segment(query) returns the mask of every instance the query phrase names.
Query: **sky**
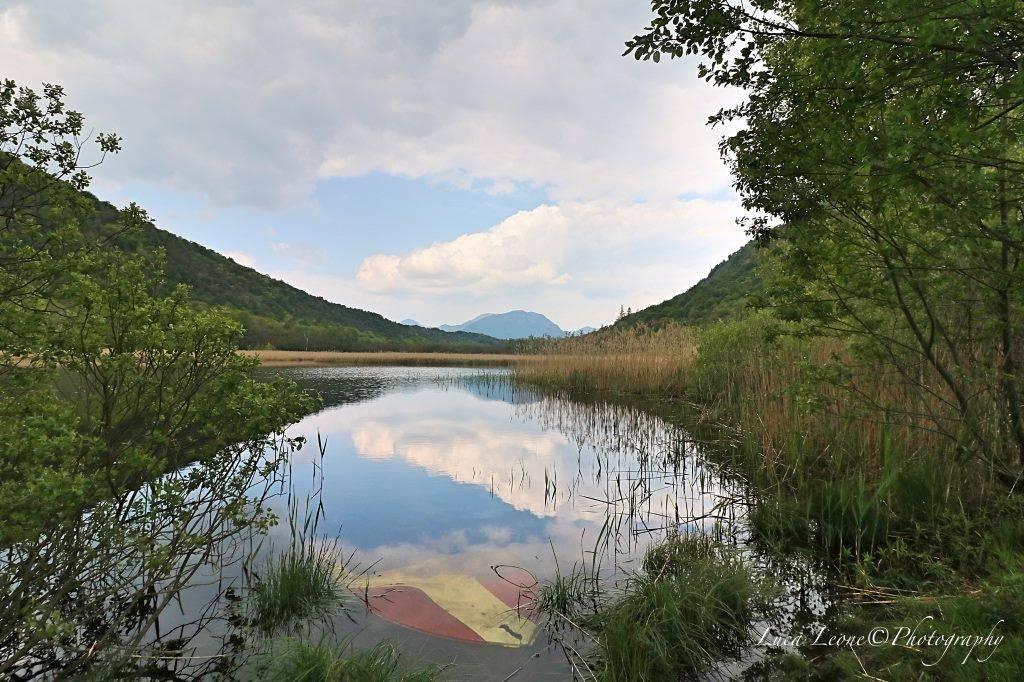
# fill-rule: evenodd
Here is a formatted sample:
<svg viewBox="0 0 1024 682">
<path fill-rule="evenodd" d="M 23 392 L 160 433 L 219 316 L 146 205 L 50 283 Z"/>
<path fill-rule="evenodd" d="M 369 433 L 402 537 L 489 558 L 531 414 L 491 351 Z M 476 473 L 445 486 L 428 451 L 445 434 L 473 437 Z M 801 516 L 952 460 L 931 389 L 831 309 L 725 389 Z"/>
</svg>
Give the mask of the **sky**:
<svg viewBox="0 0 1024 682">
<path fill-rule="evenodd" d="M 94 170 L 93 192 L 118 205 L 138 201 L 158 226 L 329 300 L 431 325 L 462 322 L 481 313 L 520 309 L 539 311 L 566 329 L 612 322 L 622 306 L 638 309 L 679 294 L 746 241 L 735 221 L 742 211 L 716 147 L 723 131 L 706 127 L 708 116 L 738 96 L 698 80 L 694 61 L 640 62 L 622 55 L 624 42 L 647 25 L 650 5 L 642 0 L 520 0 L 220 2 L 24 2 L 0 0 L 0 76 L 37 88 L 44 82 L 64 85 L 69 105 L 85 114 L 88 127 L 121 134 L 124 150 Z"/>
</svg>

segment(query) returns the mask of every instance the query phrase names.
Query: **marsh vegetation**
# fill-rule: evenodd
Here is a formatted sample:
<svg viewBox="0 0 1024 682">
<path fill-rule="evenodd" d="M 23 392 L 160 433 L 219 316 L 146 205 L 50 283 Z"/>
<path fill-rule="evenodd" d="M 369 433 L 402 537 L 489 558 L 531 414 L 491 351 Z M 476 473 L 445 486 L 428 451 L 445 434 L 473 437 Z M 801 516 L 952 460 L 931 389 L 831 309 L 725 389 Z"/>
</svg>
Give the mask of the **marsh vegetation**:
<svg viewBox="0 0 1024 682">
<path fill-rule="evenodd" d="M 699 330 L 665 326 L 655 332 L 639 327 L 616 329 L 565 344 L 552 343 L 543 362 L 526 363 L 515 369 L 518 379 L 578 396 L 642 399 L 710 444 L 707 456 L 741 477 L 751 494 L 747 525 L 753 543 L 778 558 L 802 554 L 821 567 L 845 599 L 829 626 L 852 632 L 877 626 L 912 627 L 924 618 L 944 634 L 977 630 L 986 635 L 996 622 L 1005 640 L 984 662 L 941 659 L 937 674 L 968 677 L 980 670 L 1007 675 L 1020 664 L 1021 631 L 1018 617 L 1021 538 L 1020 503 L 991 470 L 964 456 L 955 442 L 919 424 L 892 417 L 911 398 L 919 404 L 928 398 L 910 395 L 893 383 L 891 374 L 874 365 L 857 371 L 852 351 L 836 340 L 794 334 L 794 327 L 763 314 L 754 314 Z M 810 674 L 857 676 L 865 665 L 878 665 L 898 675 L 911 675 L 922 666 L 917 652 L 866 646 L 856 652 L 838 649 L 796 665 L 792 656 L 779 653 L 779 660 Z M 640 580 L 625 600 L 647 599 L 654 610 L 661 596 Z M 646 637 L 648 649 L 643 660 L 659 659 L 659 639 Z M 673 367 L 672 381 L 658 381 L 659 367 Z M 645 344 L 647 350 L 627 356 L 616 351 Z M 589 351 L 589 362 L 579 362 L 584 344 Z M 966 602 L 979 606 L 975 612 L 964 612 Z M 648 357 L 650 372 L 637 368 Z M 678 339 L 679 345 L 662 343 L 665 338 Z M 757 671 L 773 665 L 762 660 Z"/>
</svg>

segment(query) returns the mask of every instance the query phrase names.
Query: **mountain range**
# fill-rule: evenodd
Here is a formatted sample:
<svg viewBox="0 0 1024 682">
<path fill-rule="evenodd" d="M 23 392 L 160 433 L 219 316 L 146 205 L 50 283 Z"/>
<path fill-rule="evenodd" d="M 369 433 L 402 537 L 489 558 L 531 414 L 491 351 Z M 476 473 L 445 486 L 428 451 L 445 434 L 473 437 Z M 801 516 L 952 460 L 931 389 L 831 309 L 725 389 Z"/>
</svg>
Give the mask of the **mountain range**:
<svg viewBox="0 0 1024 682">
<path fill-rule="evenodd" d="M 483 334 L 501 339 L 514 339 L 534 337 L 546 337 L 559 338 L 565 335 L 565 331 L 543 314 L 522 310 L 514 310 L 502 313 L 485 313 L 463 323 L 455 325 L 440 325 L 440 329 L 451 332 L 469 332 Z"/>
<path fill-rule="evenodd" d="M 115 246 L 129 252 L 163 252 L 167 285 L 185 284 L 191 288 L 193 302 L 200 307 L 221 307 L 244 326 L 243 348 L 273 348 L 285 350 L 381 350 L 495 352 L 507 349 L 506 340 L 531 337 L 558 337 L 595 331 L 591 326 L 567 333 L 543 314 L 522 310 L 483 314 L 461 324 L 429 328 L 409 318 L 397 323 L 372 312 L 331 302 L 246 267 L 212 250 L 147 223 L 139 233 L 119 234 L 116 226 L 117 208 L 85 192 L 94 209 L 92 218 L 83 228 L 83 232 L 107 239 Z M 656 327 L 671 320 L 698 325 L 731 316 L 744 308 L 750 295 L 763 287 L 755 269 L 759 256 L 754 244 L 750 242 L 717 266 L 703 280 L 679 295 L 621 318 L 615 326 L 647 325 Z"/>
<path fill-rule="evenodd" d="M 543 314 L 521 310 L 514 310 L 503 313 L 483 313 L 464 323 L 452 325 L 444 324 L 436 328 L 450 332 L 463 331 L 484 334 L 500 339 L 510 340 L 534 337 L 539 338 L 543 337 L 560 338 L 571 334 L 576 335 L 584 334 L 597 330 L 589 325 L 568 333 Z M 413 318 L 405 318 L 399 324 L 408 325 L 421 325 Z"/>
</svg>

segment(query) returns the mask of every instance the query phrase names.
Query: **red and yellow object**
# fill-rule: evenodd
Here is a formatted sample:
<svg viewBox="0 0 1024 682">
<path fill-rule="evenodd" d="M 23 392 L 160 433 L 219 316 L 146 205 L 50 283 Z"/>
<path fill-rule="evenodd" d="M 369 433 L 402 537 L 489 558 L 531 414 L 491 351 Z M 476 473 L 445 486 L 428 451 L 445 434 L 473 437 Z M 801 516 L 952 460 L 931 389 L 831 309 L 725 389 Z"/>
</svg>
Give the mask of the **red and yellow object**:
<svg viewBox="0 0 1024 682">
<path fill-rule="evenodd" d="M 533 597 L 533 591 L 495 575 L 480 579 L 474 576 L 456 573 L 421 575 L 392 571 L 368 579 L 366 597 L 371 610 L 391 622 L 434 635 L 464 641 L 496 644 L 513 647 L 529 644 L 536 635 L 536 626 L 529 618 L 529 607 Z"/>
</svg>

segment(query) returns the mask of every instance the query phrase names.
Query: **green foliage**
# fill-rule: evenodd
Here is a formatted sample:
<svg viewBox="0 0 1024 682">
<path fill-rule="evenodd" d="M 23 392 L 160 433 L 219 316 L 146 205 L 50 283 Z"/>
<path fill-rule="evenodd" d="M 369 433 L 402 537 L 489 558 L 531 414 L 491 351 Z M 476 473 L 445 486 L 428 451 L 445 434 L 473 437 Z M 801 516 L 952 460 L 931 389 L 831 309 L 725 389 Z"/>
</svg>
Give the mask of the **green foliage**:
<svg viewBox="0 0 1024 682">
<path fill-rule="evenodd" d="M 820 650 L 804 661 L 803 674 L 810 679 L 861 678 L 865 670 L 877 677 L 889 680 L 974 680 L 979 679 L 1010 680 L 1019 678 L 1020 662 L 1024 656 L 1024 569 L 1021 559 L 1021 549 L 1024 545 L 1024 527 L 1019 517 L 995 520 L 985 532 L 986 546 L 970 581 L 953 590 L 947 584 L 939 594 L 919 593 L 920 582 L 902 586 L 901 590 L 892 592 L 876 587 L 876 593 L 887 596 L 878 603 L 852 608 L 840 630 L 854 636 L 876 628 L 883 628 L 892 636 L 916 631 L 922 637 L 934 631 L 938 636 L 985 636 L 991 634 L 1002 638 L 997 647 L 981 643 L 972 651 L 970 645 L 957 644 L 946 650 L 943 644 L 911 646 L 904 638 L 899 646 L 870 646 L 834 651 L 831 656 L 822 656 Z M 774 667 L 779 670 L 796 667 L 792 662 L 774 661 Z M 926 554 L 912 560 L 926 559 Z"/>
<path fill-rule="evenodd" d="M 158 650 L 163 644 L 151 635 L 154 624 L 196 573 L 231 559 L 241 530 L 265 528 L 271 519 L 262 503 L 268 482 L 289 449 L 273 435 L 308 409 L 310 401 L 289 384 L 255 382 L 250 375 L 255 363 L 236 354 L 243 328 L 219 312 L 192 308 L 187 288 L 163 283 L 159 255 L 128 254 L 109 247 L 109 242 L 141 230 L 146 215 L 134 205 L 112 215 L 108 234 L 100 237 L 83 228 L 95 217 L 93 204 L 81 195 L 89 179 L 79 162 L 86 149 L 82 115 L 64 109 L 61 88 L 45 85 L 42 96 L 7 81 L 0 91 L 0 520 L 0 678 L 28 674 L 56 679 L 116 669 L 119 676 L 165 674 L 178 663 L 157 664 L 139 652 Z M 115 135 L 96 137 L 100 158 L 120 147 Z"/>
<path fill-rule="evenodd" d="M 724 391 L 718 407 L 739 425 L 740 461 L 773 491 L 750 518 L 755 534 L 780 546 L 813 544 L 840 558 L 839 564 L 887 605 L 881 609 L 860 608 L 853 632 L 860 634 L 880 623 L 913 627 L 924 615 L 937 617 L 945 634 L 985 634 L 1001 620 L 1009 637 L 986 663 L 963 664 L 951 655 L 933 667 L 920 647 L 868 647 L 786 664 L 786 671 L 815 679 L 870 677 L 877 679 L 1014 679 L 1019 676 L 1021 650 L 1019 562 L 984 570 L 995 532 L 992 520 L 1016 493 L 1024 464 L 1024 429 L 1021 360 L 1024 356 L 1024 69 L 1024 4 L 1017 0 L 947 2 L 874 0 L 775 3 L 710 0 L 653 0 L 651 25 L 627 43 L 627 52 L 642 60 L 698 54 L 700 76 L 719 85 L 745 89 L 747 100 L 712 117 L 712 122 L 739 124 L 721 145 L 746 208 L 756 216 L 747 225 L 760 241 L 773 241 L 776 264 L 765 278 L 765 299 L 779 314 L 815 336 L 833 338 L 832 354 L 779 383 L 784 345 L 751 367 L 712 350 L 719 361 L 704 376 L 703 396 Z M 769 402 L 756 396 L 768 367 L 779 393 Z M 972 587 L 984 575 L 984 588 Z"/>
<path fill-rule="evenodd" d="M 388 642 L 381 642 L 369 649 L 358 650 L 346 644 L 332 645 L 323 640 L 315 644 L 295 640 L 287 644 L 284 650 L 274 653 L 266 670 L 260 678 L 284 682 L 430 682 L 442 679 L 441 666 L 430 666 L 413 669 L 401 669 L 398 650 Z"/>
<path fill-rule="evenodd" d="M 1024 114 L 1022 3 L 1018 0 L 946 2 L 886 1 L 762 3 L 654 0 L 652 24 L 626 46 L 640 60 L 697 53 L 703 59 L 699 74 L 719 85 L 744 88 L 749 98 L 711 120 L 741 124 L 721 145 L 746 207 L 759 216 L 748 224 L 755 236 L 778 242 L 779 265 L 767 286 L 769 300 L 786 316 L 801 320 L 815 332 L 852 340 L 848 361 L 892 367 L 891 381 L 912 394 L 912 400 L 886 408 L 907 421 L 924 422 L 1010 485 L 1024 466 L 1024 415 L 1020 360 L 1024 355 L 1024 238 Z"/>
</svg>

